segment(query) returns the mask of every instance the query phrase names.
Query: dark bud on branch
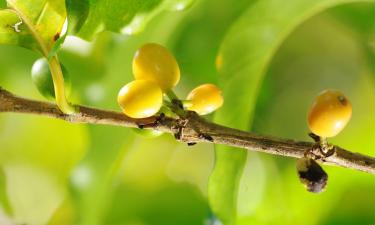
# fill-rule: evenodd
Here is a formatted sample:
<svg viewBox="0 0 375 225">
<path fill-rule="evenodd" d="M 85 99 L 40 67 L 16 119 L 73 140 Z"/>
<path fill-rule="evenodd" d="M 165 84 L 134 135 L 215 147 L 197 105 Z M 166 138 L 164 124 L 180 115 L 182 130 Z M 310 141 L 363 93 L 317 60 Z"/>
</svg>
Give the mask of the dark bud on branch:
<svg viewBox="0 0 375 225">
<path fill-rule="evenodd" d="M 297 161 L 297 169 L 300 181 L 306 188 L 309 192 L 318 193 L 323 192 L 327 184 L 328 176 L 326 172 L 323 169 L 315 160 L 308 158 L 302 158 Z"/>
</svg>

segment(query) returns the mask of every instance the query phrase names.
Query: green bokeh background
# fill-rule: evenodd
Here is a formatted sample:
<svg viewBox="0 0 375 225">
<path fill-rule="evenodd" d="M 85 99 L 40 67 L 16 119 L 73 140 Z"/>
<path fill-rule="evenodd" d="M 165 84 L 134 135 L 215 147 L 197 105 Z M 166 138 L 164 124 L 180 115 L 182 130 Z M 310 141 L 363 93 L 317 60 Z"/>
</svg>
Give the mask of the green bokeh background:
<svg viewBox="0 0 375 225">
<path fill-rule="evenodd" d="M 190 147 L 177 142 L 170 135 L 163 135 L 155 139 L 142 137 L 129 129 L 96 125 L 71 124 L 53 119 L 28 115 L 0 114 L 0 207 L 0 224 L 57 225 L 198 225 L 219 224 L 209 207 L 207 197 L 207 185 L 214 163 L 214 145 L 200 144 Z M 309 19 L 294 30 L 277 50 L 269 66 L 257 100 L 252 130 L 262 134 L 309 141 L 305 115 L 315 95 L 325 88 L 336 88 L 346 93 L 353 105 L 353 118 L 345 130 L 330 141 L 345 148 L 375 156 L 375 56 L 375 7 L 372 3 L 341 5 L 325 11 Z M 175 91 L 183 98 L 191 89 L 200 84 L 210 82 L 222 86 L 215 62 L 222 42 L 229 29 L 242 13 L 256 1 L 206 0 L 197 0 L 192 7 L 182 12 L 164 12 L 152 19 L 140 34 L 128 36 L 104 32 L 100 34 L 95 41 L 88 43 L 69 38 L 60 54 L 61 61 L 70 72 L 72 83 L 72 101 L 101 108 L 119 110 L 116 101 L 117 92 L 123 85 L 132 80 L 131 62 L 134 51 L 145 42 L 158 42 L 168 47 L 175 55 L 181 67 L 182 78 Z M 375 225 L 375 177 L 364 173 L 335 167 L 324 167 L 330 176 L 327 191 L 318 195 L 306 192 L 298 180 L 295 169 L 295 160 L 250 152 L 247 157 L 247 162 L 240 183 L 240 196 L 242 200 L 238 202 L 239 224 L 366 225 Z M 30 71 L 32 64 L 40 56 L 23 48 L 11 46 L 0 46 L 0 85 L 18 95 L 43 100 L 31 82 Z"/>
</svg>

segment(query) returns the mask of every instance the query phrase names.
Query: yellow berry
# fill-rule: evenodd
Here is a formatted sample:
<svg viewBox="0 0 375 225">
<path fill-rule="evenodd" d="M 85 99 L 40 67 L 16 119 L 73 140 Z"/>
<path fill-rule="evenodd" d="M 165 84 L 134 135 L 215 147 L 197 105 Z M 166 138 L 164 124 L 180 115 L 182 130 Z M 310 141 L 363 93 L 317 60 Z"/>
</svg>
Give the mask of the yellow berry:
<svg viewBox="0 0 375 225">
<path fill-rule="evenodd" d="M 142 46 L 135 54 L 133 61 L 133 72 L 136 80 L 151 80 L 157 83 L 161 88 L 165 92 L 166 92 L 176 86 L 180 79 L 180 70 L 176 60 L 172 54 L 164 47 L 158 44 L 153 43 L 149 43 Z"/>
<path fill-rule="evenodd" d="M 159 86 L 155 83 L 151 81 L 143 80 L 136 80 L 131 82 L 126 85 L 119 91 L 118 98 L 118 103 L 126 115 L 133 118 L 144 118 L 152 116 L 158 112 L 162 105 L 163 99 L 163 95 L 162 91 Z"/>
<path fill-rule="evenodd" d="M 223 102 L 223 98 L 221 94 L 221 90 L 216 86 L 212 84 L 204 84 L 197 87 L 191 91 L 188 95 L 187 100 L 189 101 L 189 105 L 186 108 L 189 110 L 194 111 L 201 115 L 205 115 L 210 113 L 222 106 Z"/>
<path fill-rule="evenodd" d="M 332 137 L 337 135 L 346 125 L 349 121 L 351 117 L 352 113 L 352 108 L 351 104 L 347 98 L 340 91 L 334 90 L 325 90 L 317 96 L 308 114 L 308 125 L 311 131 L 315 134 L 322 137 Z"/>
</svg>

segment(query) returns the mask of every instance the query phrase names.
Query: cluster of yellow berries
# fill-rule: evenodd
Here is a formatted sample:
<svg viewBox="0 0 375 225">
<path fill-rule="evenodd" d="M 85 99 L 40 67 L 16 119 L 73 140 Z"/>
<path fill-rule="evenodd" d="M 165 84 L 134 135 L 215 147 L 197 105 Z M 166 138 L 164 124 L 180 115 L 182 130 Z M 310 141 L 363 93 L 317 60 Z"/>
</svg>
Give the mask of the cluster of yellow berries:
<svg viewBox="0 0 375 225">
<path fill-rule="evenodd" d="M 172 90 L 178 83 L 180 79 L 180 71 L 178 63 L 172 54 L 164 47 L 155 43 L 150 43 L 144 45 L 136 51 L 132 63 L 132 67 L 135 80 L 123 86 L 119 92 L 117 100 L 124 114 L 132 118 L 144 118 L 152 116 L 159 112 L 163 104 L 164 95 Z M 184 105 L 185 109 L 197 112 L 198 114 L 203 115 L 213 112 L 223 104 L 223 98 L 219 88 L 212 84 L 204 84 L 191 91 L 188 95 Z"/>
<path fill-rule="evenodd" d="M 165 101 L 163 96 L 166 95 L 170 98 L 171 102 L 166 101 L 165 106 L 168 106 L 176 100 L 183 105 L 183 109 L 194 111 L 200 115 L 205 115 L 211 113 L 223 105 L 223 99 L 220 89 L 212 84 L 204 84 L 197 87 L 190 92 L 184 100 L 177 99 L 172 90 L 178 83 L 180 79 L 180 68 L 174 56 L 164 47 L 158 44 L 152 43 L 144 45 L 136 51 L 132 64 L 132 67 L 135 80 L 122 87 L 118 95 L 118 102 L 124 114 L 132 118 L 143 118 L 150 117 L 160 112 Z M 309 111 L 307 120 L 309 128 L 314 135 L 323 153 L 328 153 L 329 147 L 326 141 L 327 138 L 335 136 L 342 131 L 351 118 L 352 112 L 352 107 L 350 102 L 340 91 L 334 90 L 325 90 L 317 96 Z M 328 176 L 320 165 L 313 159 L 306 156 L 297 161 L 297 170 L 301 181 L 306 187 L 308 191 L 318 193 L 324 190 L 327 183 Z M 150 136 L 156 136 L 162 133 L 159 131 L 150 130 Z"/>
<path fill-rule="evenodd" d="M 144 118 L 152 116 L 159 112 L 164 102 L 164 95 L 171 91 L 178 83 L 180 79 L 180 68 L 174 56 L 164 47 L 155 43 L 148 43 L 139 48 L 136 52 L 133 59 L 132 67 L 135 80 L 122 87 L 118 95 L 118 103 L 126 115 L 132 118 Z M 351 117 L 352 111 L 352 107 L 349 101 L 340 91 L 334 90 L 326 90 L 319 94 L 316 98 L 308 114 L 308 125 L 312 133 L 324 139 L 335 136 L 346 126 Z M 184 109 L 194 111 L 201 115 L 205 115 L 211 113 L 223 105 L 223 99 L 220 88 L 212 84 L 204 84 L 197 87 L 191 91 L 183 102 Z"/>
</svg>

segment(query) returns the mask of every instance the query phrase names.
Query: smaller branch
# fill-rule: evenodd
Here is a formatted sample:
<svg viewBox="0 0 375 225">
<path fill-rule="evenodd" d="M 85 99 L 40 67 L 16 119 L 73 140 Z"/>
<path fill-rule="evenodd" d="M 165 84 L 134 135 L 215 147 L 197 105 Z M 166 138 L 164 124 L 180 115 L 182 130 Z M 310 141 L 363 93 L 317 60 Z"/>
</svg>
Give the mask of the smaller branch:
<svg viewBox="0 0 375 225">
<path fill-rule="evenodd" d="M 287 157 L 300 158 L 304 157 L 307 152 L 311 152 L 314 158 L 324 164 L 334 165 L 358 170 L 373 174 L 375 174 L 375 158 L 357 153 L 350 152 L 337 146 L 333 146 L 333 152 L 328 157 L 315 150 L 315 143 L 275 138 L 238 130 L 209 122 L 200 117 L 194 112 L 188 111 L 185 118 L 179 119 L 161 116 L 157 116 L 141 119 L 133 119 L 126 116 L 122 113 L 104 110 L 83 106 L 75 106 L 79 108 L 79 113 L 70 115 L 62 113 L 55 104 L 31 100 L 16 96 L 9 92 L 0 88 L 0 112 L 12 112 L 45 116 L 60 119 L 74 123 L 86 123 L 129 127 L 154 129 L 173 134 L 181 141 L 191 144 L 202 142 L 206 142 L 225 145 Z"/>
<path fill-rule="evenodd" d="M 11 112 L 27 114 L 31 114 L 49 117 L 64 120 L 73 123 L 84 123 L 108 125 L 130 127 L 137 128 L 145 125 L 154 123 L 157 121 L 157 117 L 151 117 L 143 119 L 134 119 L 126 116 L 122 113 L 106 110 L 102 110 L 84 106 L 74 106 L 79 109 L 79 113 L 73 114 L 65 114 L 60 110 L 56 104 L 32 100 L 16 96 L 5 90 L 0 88 L 0 112 Z M 157 128 L 164 132 L 170 132 L 169 128 L 161 125 Z"/>
</svg>

